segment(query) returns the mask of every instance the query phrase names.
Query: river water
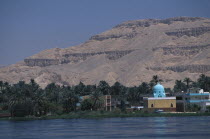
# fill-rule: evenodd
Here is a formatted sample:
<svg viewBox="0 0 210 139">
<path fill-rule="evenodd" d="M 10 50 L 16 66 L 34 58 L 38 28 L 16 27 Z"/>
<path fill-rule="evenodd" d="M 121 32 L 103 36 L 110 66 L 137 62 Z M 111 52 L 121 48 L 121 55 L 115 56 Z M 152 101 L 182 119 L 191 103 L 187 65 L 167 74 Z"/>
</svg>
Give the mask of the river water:
<svg viewBox="0 0 210 139">
<path fill-rule="evenodd" d="M 0 139 L 37 139 L 41 138 L 46 139 L 104 139 L 113 139 L 117 138 L 122 139 L 137 139 L 141 138 L 145 139 L 156 138 L 165 139 L 169 138 L 180 139 L 187 139 L 185 138 L 193 139 L 210 138 L 210 116 L 204 117 L 149 117 L 127 118 L 116 118 L 94 119 L 68 119 L 46 120 L 22 121 L 0 121 Z"/>
</svg>

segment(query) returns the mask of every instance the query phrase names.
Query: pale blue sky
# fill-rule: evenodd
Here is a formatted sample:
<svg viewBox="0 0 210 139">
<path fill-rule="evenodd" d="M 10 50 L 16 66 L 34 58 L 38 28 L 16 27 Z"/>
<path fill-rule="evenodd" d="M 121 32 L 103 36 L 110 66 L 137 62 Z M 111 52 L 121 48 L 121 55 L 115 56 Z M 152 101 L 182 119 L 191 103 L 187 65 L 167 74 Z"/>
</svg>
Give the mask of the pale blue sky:
<svg viewBox="0 0 210 139">
<path fill-rule="evenodd" d="M 13 64 L 24 59 L 25 58 L 43 50 L 57 47 L 62 48 L 77 45 L 86 41 L 93 35 L 103 32 L 124 21 L 149 18 L 166 18 L 178 16 L 206 17 L 210 18 L 210 0 L 0 0 L 0 65 L 4 65 Z"/>
</svg>

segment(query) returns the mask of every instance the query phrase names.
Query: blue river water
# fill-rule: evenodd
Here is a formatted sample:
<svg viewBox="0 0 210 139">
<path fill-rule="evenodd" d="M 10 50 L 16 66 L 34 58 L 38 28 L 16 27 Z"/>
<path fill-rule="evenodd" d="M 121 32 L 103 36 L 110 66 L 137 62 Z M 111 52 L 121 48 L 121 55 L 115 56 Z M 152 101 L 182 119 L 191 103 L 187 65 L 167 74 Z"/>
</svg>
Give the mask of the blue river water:
<svg viewBox="0 0 210 139">
<path fill-rule="evenodd" d="M 0 139 L 87 139 L 116 139 L 114 138 L 123 139 L 137 139 L 141 138 L 146 139 L 158 138 L 163 139 L 171 138 L 178 139 L 195 139 L 210 138 L 210 116 L 204 116 L 202 117 L 149 117 L 127 118 L 116 118 L 94 119 L 67 119 L 45 120 L 21 121 L 0 121 Z"/>
</svg>

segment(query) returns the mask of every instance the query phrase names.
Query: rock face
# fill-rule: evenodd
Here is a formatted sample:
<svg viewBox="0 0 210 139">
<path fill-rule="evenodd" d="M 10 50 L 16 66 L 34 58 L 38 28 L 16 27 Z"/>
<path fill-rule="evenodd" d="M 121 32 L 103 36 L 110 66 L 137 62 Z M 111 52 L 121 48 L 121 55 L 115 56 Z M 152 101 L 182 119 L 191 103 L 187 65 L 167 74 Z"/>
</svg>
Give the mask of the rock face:
<svg viewBox="0 0 210 139">
<path fill-rule="evenodd" d="M 86 84 L 96 84 L 101 80 L 106 80 L 111 85 L 117 81 L 118 81 L 127 86 L 139 85 L 142 81 L 150 81 L 153 75 L 159 75 L 164 81 L 163 83 L 165 87 L 173 87 L 175 79 L 182 79 L 185 77 L 190 77 L 193 81 L 202 73 L 210 76 L 210 19 L 197 17 L 174 17 L 176 18 L 160 19 L 146 19 L 142 20 L 128 21 L 118 25 L 107 31 L 93 36 L 86 42 L 80 45 L 63 49 L 57 48 L 46 50 L 27 58 L 23 61 L 16 64 L 0 68 L 0 80 L 7 81 L 14 84 L 20 80 L 25 80 L 27 83 L 32 77 L 43 87 L 52 82 L 62 85 L 73 85 L 77 84 L 81 81 Z"/>
<path fill-rule="evenodd" d="M 191 73 L 204 73 L 210 71 L 210 65 L 182 65 L 178 66 L 164 67 L 155 67 L 151 69 L 156 70 L 158 71 L 161 70 L 170 70 L 176 72 L 180 72 L 189 71 Z"/>
<path fill-rule="evenodd" d="M 194 17 L 174 17 L 176 18 L 161 19 L 163 20 L 157 19 L 150 19 L 144 20 L 130 21 L 117 25 L 116 28 L 123 27 L 148 27 L 152 25 L 156 25 L 160 23 L 169 25 L 174 23 L 175 22 L 181 21 L 182 22 L 193 22 L 199 20 L 205 19 L 206 18 Z"/>
<path fill-rule="evenodd" d="M 206 44 L 208 45 L 201 45 L 193 46 L 189 46 L 173 47 L 162 47 L 154 48 L 153 51 L 156 51 L 161 49 L 163 50 L 163 54 L 165 55 L 169 55 L 171 54 L 177 56 L 193 56 L 206 49 L 209 49 L 210 48 L 210 44 Z"/>
<path fill-rule="evenodd" d="M 134 32 L 134 33 L 125 34 L 113 35 L 96 35 L 91 37 L 90 40 L 94 40 L 101 41 L 109 39 L 117 39 L 118 38 L 129 39 L 133 38 L 138 34 Z"/>
<path fill-rule="evenodd" d="M 166 32 L 167 35 L 172 36 L 181 37 L 185 35 L 189 37 L 192 36 L 196 37 L 203 34 L 207 32 L 210 32 L 210 27 L 197 27 L 195 28 L 186 28 L 178 29 L 174 31 L 170 32 Z"/>
<path fill-rule="evenodd" d="M 88 58 L 97 55 L 106 55 L 106 58 L 110 60 L 116 60 L 134 51 L 135 50 L 126 50 L 124 51 L 106 51 L 102 52 L 88 53 L 72 53 L 66 54 L 62 56 L 62 59 L 31 59 L 24 59 L 24 61 L 26 65 L 31 67 L 35 66 L 44 67 L 52 65 L 64 64 L 73 63 L 78 63 L 82 61 L 84 61 Z"/>
<path fill-rule="evenodd" d="M 124 51 L 105 51 L 101 52 L 89 53 L 75 53 L 65 54 L 64 57 L 66 57 L 62 60 L 61 64 L 72 63 L 77 63 L 81 61 L 85 61 L 87 58 L 97 55 L 106 55 L 106 59 L 107 58 L 110 60 L 116 60 L 134 51 L 135 50 L 126 50 Z"/>
<path fill-rule="evenodd" d="M 25 64 L 28 66 L 38 66 L 43 67 L 53 65 L 58 65 L 59 64 L 59 60 L 55 59 L 24 59 Z"/>
</svg>

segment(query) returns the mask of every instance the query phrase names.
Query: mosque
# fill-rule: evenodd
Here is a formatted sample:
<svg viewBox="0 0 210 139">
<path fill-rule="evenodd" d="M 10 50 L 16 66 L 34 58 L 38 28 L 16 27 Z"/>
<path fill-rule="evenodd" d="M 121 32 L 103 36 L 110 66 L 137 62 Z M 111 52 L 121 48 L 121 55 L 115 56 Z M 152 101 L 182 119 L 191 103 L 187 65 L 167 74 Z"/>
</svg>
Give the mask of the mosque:
<svg viewBox="0 0 210 139">
<path fill-rule="evenodd" d="M 176 110 L 176 97 L 166 97 L 165 90 L 163 86 L 159 83 L 157 83 L 153 88 L 153 96 L 155 97 L 144 97 L 143 99 L 144 103 L 144 107 L 146 111 L 151 112 L 157 111 L 158 110 L 162 110 L 166 112 L 175 112 Z"/>
</svg>

